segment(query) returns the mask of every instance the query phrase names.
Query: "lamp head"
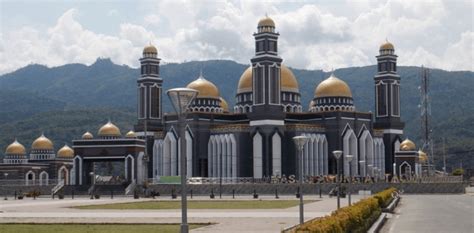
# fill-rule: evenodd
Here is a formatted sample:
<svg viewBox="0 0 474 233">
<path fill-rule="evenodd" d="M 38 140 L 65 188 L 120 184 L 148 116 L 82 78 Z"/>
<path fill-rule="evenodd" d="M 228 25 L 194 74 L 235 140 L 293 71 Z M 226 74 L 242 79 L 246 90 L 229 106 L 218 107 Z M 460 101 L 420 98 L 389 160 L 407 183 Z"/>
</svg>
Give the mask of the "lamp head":
<svg viewBox="0 0 474 233">
<path fill-rule="evenodd" d="M 332 152 L 334 156 L 338 161 L 341 156 L 343 152 L 340 150 L 336 150 Z"/>
<path fill-rule="evenodd" d="M 350 154 L 346 155 L 346 158 L 348 162 L 351 162 L 354 156 L 352 155 L 348 155 Z"/>
<path fill-rule="evenodd" d="M 294 139 L 293 140 L 298 150 L 302 150 L 305 145 L 307 142 L 309 138 L 305 136 L 296 136 L 292 138 Z"/>
<path fill-rule="evenodd" d="M 168 95 L 177 114 L 180 115 L 186 112 L 189 106 L 198 94 L 198 91 L 188 88 L 174 88 L 167 91 L 167 95 Z"/>
</svg>

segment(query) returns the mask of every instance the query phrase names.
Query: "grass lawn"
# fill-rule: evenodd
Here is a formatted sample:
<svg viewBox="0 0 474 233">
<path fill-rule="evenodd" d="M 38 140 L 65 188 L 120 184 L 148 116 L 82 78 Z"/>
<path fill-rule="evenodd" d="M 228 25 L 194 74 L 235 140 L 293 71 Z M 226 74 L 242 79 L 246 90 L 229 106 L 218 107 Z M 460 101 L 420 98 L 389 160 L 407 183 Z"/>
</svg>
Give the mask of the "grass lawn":
<svg viewBox="0 0 474 233">
<path fill-rule="evenodd" d="M 272 200 L 238 201 L 228 201 L 211 200 L 207 201 L 188 201 L 188 209 L 281 209 L 296 206 L 299 204 L 299 200 Z M 145 201 L 143 202 L 122 203 L 110 204 L 98 205 L 78 206 L 74 208 L 82 209 L 181 209 L 181 201 Z M 315 201 L 304 201 L 305 204 L 310 203 Z"/>
<path fill-rule="evenodd" d="M 158 232 L 163 233 L 178 233 L 180 229 L 180 224 L 0 224 L 0 232 L 5 233 L 76 233 L 128 233 L 132 232 L 147 233 L 154 233 Z M 205 225 L 197 225 L 191 224 L 189 229 L 194 229 Z"/>
</svg>

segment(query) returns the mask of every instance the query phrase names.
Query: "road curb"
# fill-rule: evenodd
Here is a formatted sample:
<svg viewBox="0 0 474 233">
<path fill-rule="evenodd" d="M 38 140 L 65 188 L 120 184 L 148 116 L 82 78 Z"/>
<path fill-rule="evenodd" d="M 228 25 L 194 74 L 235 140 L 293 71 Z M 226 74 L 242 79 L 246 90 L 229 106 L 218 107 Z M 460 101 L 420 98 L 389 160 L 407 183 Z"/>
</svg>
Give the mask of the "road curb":
<svg viewBox="0 0 474 233">
<path fill-rule="evenodd" d="M 367 232 L 370 233 L 375 233 L 379 232 L 385 222 L 387 218 L 387 213 L 381 213 L 381 214 L 374 224 L 371 227 Z"/>
</svg>

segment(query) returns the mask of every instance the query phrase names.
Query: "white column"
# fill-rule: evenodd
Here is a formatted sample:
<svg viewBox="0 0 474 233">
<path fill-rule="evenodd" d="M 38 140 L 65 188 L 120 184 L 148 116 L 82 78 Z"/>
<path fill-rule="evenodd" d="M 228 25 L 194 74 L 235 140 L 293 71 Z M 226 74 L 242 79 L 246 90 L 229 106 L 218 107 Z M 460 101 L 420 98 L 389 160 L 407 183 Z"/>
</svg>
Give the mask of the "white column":
<svg viewBox="0 0 474 233">
<path fill-rule="evenodd" d="M 218 144 L 219 142 L 218 135 L 216 135 L 214 136 L 213 147 L 213 175 L 211 176 L 215 177 L 218 177 Z"/>
<path fill-rule="evenodd" d="M 282 173 L 281 166 L 281 147 L 282 147 L 281 143 L 281 139 L 280 135 L 277 132 L 273 134 L 272 141 L 272 174 L 275 175 L 280 175 L 280 177 Z"/>
<path fill-rule="evenodd" d="M 307 144 L 309 157 L 309 175 L 314 176 L 315 172 L 315 158 L 313 148 L 314 138 L 314 134 L 309 134 L 310 137 Z"/>
<path fill-rule="evenodd" d="M 328 145 L 327 140 L 325 135 L 323 135 L 323 156 L 324 160 L 323 158 L 324 164 L 323 166 L 324 170 L 324 174 L 327 175 L 329 174 L 328 167 Z"/>
<path fill-rule="evenodd" d="M 214 136 L 210 136 L 208 143 L 208 177 L 212 177 L 213 171 L 212 167 L 213 163 L 213 144 Z"/>
<path fill-rule="evenodd" d="M 144 170 L 145 172 L 143 160 L 144 153 L 142 152 L 140 152 L 137 158 L 137 184 L 143 184 L 144 180 Z"/>
<path fill-rule="evenodd" d="M 222 144 L 221 135 L 218 135 L 217 138 L 217 151 L 216 155 L 217 159 L 216 158 L 217 164 L 216 162 L 217 173 L 217 177 L 221 177 L 222 171 L 222 165 L 221 161 L 222 155 L 221 157 L 222 149 Z"/>
<path fill-rule="evenodd" d="M 186 130 L 186 153 L 187 167 L 186 171 L 187 177 L 192 177 L 193 175 L 192 171 L 193 167 L 193 140 L 188 130 Z"/>
<path fill-rule="evenodd" d="M 322 165 L 322 158 L 319 153 L 319 135 L 315 135 L 313 143 L 313 152 L 315 156 L 315 175 L 319 175 L 322 173 L 320 168 Z"/>
<path fill-rule="evenodd" d="M 262 156 L 263 152 L 262 143 L 262 137 L 260 133 L 258 132 L 254 135 L 253 140 L 253 177 L 256 178 L 262 178 Z"/>
<path fill-rule="evenodd" d="M 232 144 L 232 177 L 237 177 L 237 144 L 235 138 L 233 134 L 231 134 L 230 137 Z"/>
<path fill-rule="evenodd" d="M 303 176 L 305 176 L 309 174 L 309 164 L 310 162 L 309 157 L 309 153 L 308 144 L 307 142 L 304 146 L 303 153 Z M 305 136 L 308 137 L 307 133 Z"/>
<path fill-rule="evenodd" d="M 230 134 L 226 134 L 226 150 L 227 148 L 226 155 L 226 177 L 232 177 L 232 142 L 230 138 Z"/>
</svg>

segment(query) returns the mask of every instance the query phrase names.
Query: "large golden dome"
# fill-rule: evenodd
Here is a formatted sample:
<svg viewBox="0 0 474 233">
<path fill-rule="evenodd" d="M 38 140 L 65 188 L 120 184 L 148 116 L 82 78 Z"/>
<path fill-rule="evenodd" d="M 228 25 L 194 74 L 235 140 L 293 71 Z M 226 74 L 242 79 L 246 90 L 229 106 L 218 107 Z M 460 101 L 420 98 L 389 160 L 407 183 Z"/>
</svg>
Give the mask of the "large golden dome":
<svg viewBox="0 0 474 233">
<path fill-rule="evenodd" d="M 387 40 L 386 42 L 381 45 L 379 50 L 394 50 L 394 45 Z"/>
<path fill-rule="evenodd" d="M 220 96 L 218 88 L 211 82 L 207 80 L 201 75 L 197 79 L 187 85 L 187 88 L 190 88 L 198 91 L 199 92 L 197 96 L 199 98 L 219 98 Z"/>
<path fill-rule="evenodd" d="M 419 158 L 418 156 L 420 163 L 425 163 L 428 159 L 428 158 L 427 154 L 420 149 L 418 152 Z"/>
<path fill-rule="evenodd" d="M 416 148 L 416 146 L 414 142 L 408 139 L 405 139 L 400 145 L 400 150 L 403 151 L 414 151 Z"/>
<path fill-rule="evenodd" d="M 154 46 L 150 44 L 151 45 L 149 45 L 145 47 L 144 46 L 143 53 L 144 54 L 150 53 L 153 54 L 157 54 L 158 52 L 157 53 L 157 48 Z"/>
<path fill-rule="evenodd" d="M 223 112 L 229 112 L 228 104 L 226 100 L 224 98 L 220 97 L 220 106 L 223 110 Z"/>
<path fill-rule="evenodd" d="M 57 154 L 58 156 L 56 157 L 61 158 L 73 158 L 74 156 L 74 150 L 67 145 L 65 145 L 60 149 L 59 149 Z"/>
<path fill-rule="evenodd" d="M 99 129 L 98 134 L 99 136 L 108 137 L 117 137 L 121 136 L 120 129 L 112 123 L 110 121 L 104 125 Z"/>
<path fill-rule="evenodd" d="M 282 64 L 281 65 L 281 91 L 299 92 L 299 86 L 296 78 L 292 72 L 286 65 Z M 237 93 L 250 92 L 251 92 L 253 88 L 252 83 L 252 67 L 250 66 L 244 71 L 239 80 Z"/>
<path fill-rule="evenodd" d="M 342 80 L 331 74 L 331 76 L 320 83 L 316 88 L 314 94 L 317 97 L 352 97 L 352 94 L 350 88 L 347 84 L 347 83 Z"/>
<path fill-rule="evenodd" d="M 24 146 L 15 139 L 15 141 L 9 145 L 6 149 L 6 150 L 5 154 L 10 155 L 24 155 L 26 154 L 26 150 Z"/>
<path fill-rule="evenodd" d="M 270 17 L 266 16 L 266 17 L 261 19 L 258 23 L 258 27 L 275 27 L 275 23 L 274 22 Z"/>
<path fill-rule="evenodd" d="M 35 140 L 34 141 L 32 144 L 31 149 L 36 150 L 53 150 L 54 148 L 52 141 L 46 137 L 43 134 Z"/>
</svg>

